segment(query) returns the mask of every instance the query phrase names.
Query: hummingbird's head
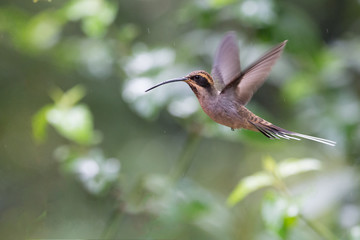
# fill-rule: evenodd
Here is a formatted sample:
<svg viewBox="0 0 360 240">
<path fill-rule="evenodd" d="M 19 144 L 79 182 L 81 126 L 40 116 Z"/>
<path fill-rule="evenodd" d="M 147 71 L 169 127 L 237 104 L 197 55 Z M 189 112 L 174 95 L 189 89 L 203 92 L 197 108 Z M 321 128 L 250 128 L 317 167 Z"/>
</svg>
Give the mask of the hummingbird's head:
<svg viewBox="0 0 360 240">
<path fill-rule="evenodd" d="M 205 95 L 213 92 L 214 87 L 214 83 L 212 78 L 210 74 L 205 71 L 201 70 L 197 71 L 194 71 L 189 74 L 185 77 L 188 79 L 184 81 L 190 86 L 190 87 L 198 98 L 201 96 L 205 96 Z"/>
<path fill-rule="evenodd" d="M 210 74 L 205 71 L 201 70 L 197 71 L 194 71 L 189 74 L 185 77 L 188 80 L 184 80 L 191 86 L 192 86 L 204 88 L 209 88 L 214 84 L 213 81 L 212 76 L 211 78 Z"/>
<path fill-rule="evenodd" d="M 174 82 L 182 81 L 187 83 L 193 91 L 198 98 L 202 93 L 208 92 L 212 92 L 212 89 L 214 89 L 214 83 L 212 78 L 210 74 L 205 71 L 201 70 L 197 71 L 194 71 L 182 78 L 168 80 L 156 85 L 152 87 L 145 91 L 147 92 L 153 89 L 162 85 Z"/>
</svg>

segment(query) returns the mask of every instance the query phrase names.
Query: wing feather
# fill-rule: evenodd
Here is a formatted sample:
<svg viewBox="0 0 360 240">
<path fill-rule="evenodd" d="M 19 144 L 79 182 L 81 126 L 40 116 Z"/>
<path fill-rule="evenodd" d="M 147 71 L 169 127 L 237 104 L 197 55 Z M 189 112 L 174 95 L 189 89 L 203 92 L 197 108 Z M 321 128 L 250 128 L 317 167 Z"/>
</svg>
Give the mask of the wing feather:
<svg viewBox="0 0 360 240">
<path fill-rule="evenodd" d="M 222 40 L 216 52 L 212 69 L 211 74 L 214 80 L 215 87 L 220 91 L 227 85 L 240 75 L 241 71 L 240 64 L 238 42 L 237 44 L 236 34 L 233 32 L 228 32 Z"/>
<path fill-rule="evenodd" d="M 246 105 L 250 100 L 259 87 L 263 84 L 270 72 L 272 67 L 280 56 L 286 44 L 287 40 L 286 40 L 273 48 L 265 54 L 244 70 L 241 74 L 241 76 L 238 80 L 236 79 L 233 81 L 239 81 L 236 88 L 236 94 L 238 99 L 242 104 Z"/>
</svg>

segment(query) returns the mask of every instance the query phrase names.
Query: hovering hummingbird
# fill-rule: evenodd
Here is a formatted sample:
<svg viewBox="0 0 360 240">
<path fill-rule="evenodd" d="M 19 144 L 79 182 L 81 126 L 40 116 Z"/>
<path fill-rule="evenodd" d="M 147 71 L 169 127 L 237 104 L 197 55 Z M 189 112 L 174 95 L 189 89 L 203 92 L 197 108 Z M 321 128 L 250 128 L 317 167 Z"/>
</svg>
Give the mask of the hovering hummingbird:
<svg viewBox="0 0 360 240">
<path fill-rule="evenodd" d="M 250 111 L 245 106 L 251 99 L 253 95 L 266 79 L 270 72 L 272 67 L 280 56 L 286 44 L 287 40 L 277 45 L 270 50 L 241 72 L 239 56 L 239 50 L 235 33 L 229 31 L 222 40 L 217 50 L 212 68 L 211 75 L 204 70 L 194 71 L 182 78 L 168 80 L 149 88 L 146 92 L 165 84 L 182 81 L 188 84 L 198 99 L 202 108 L 207 115 L 216 122 L 229 127 L 233 130 L 242 128 L 260 132 L 267 137 L 271 139 L 290 139 L 301 140 L 298 138 L 303 138 L 329 145 L 334 147 L 336 142 L 329 140 L 306 135 L 286 130 L 275 125 L 261 118 Z"/>
</svg>

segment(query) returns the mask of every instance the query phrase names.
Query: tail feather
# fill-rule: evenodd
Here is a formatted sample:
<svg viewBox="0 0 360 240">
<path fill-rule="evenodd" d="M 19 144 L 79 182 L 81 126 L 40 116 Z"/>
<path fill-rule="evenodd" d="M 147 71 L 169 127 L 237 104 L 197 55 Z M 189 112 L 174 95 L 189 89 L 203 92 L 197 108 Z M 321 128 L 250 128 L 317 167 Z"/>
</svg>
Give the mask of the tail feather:
<svg viewBox="0 0 360 240">
<path fill-rule="evenodd" d="M 294 133 L 291 135 L 300 137 L 302 138 L 314 141 L 325 144 L 332 146 L 335 146 L 336 144 L 336 142 L 331 140 L 320 138 L 312 136 L 302 134 L 298 133 Z"/>
<path fill-rule="evenodd" d="M 258 123 L 250 122 L 257 130 L 270 139 L 279 139 L 281 138 L 289 140 L 289 139 L 300 140 L 302 140 L 300 138 L 306 139 L 314 141 L 332 146 L 336 146 L 336 142 L 334 141 L 329 140 L 298 133 L 289 131 L 276 126 L 270 123 L 266 122 L 266 124 L 262 123 Z"/>
</svg>

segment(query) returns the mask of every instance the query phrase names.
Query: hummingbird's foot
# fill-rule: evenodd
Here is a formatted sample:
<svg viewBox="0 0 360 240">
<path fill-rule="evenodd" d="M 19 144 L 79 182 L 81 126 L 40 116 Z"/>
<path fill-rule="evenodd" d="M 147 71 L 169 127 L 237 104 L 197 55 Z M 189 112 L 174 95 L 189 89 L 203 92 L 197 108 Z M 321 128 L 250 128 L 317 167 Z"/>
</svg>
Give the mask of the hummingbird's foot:
<svg viewBox="0 0 360 240">
<path fill-rule="evenodd" d="M 232 128 L 230 129 L 233 131 L 236 129 Z"/>
</svg>

